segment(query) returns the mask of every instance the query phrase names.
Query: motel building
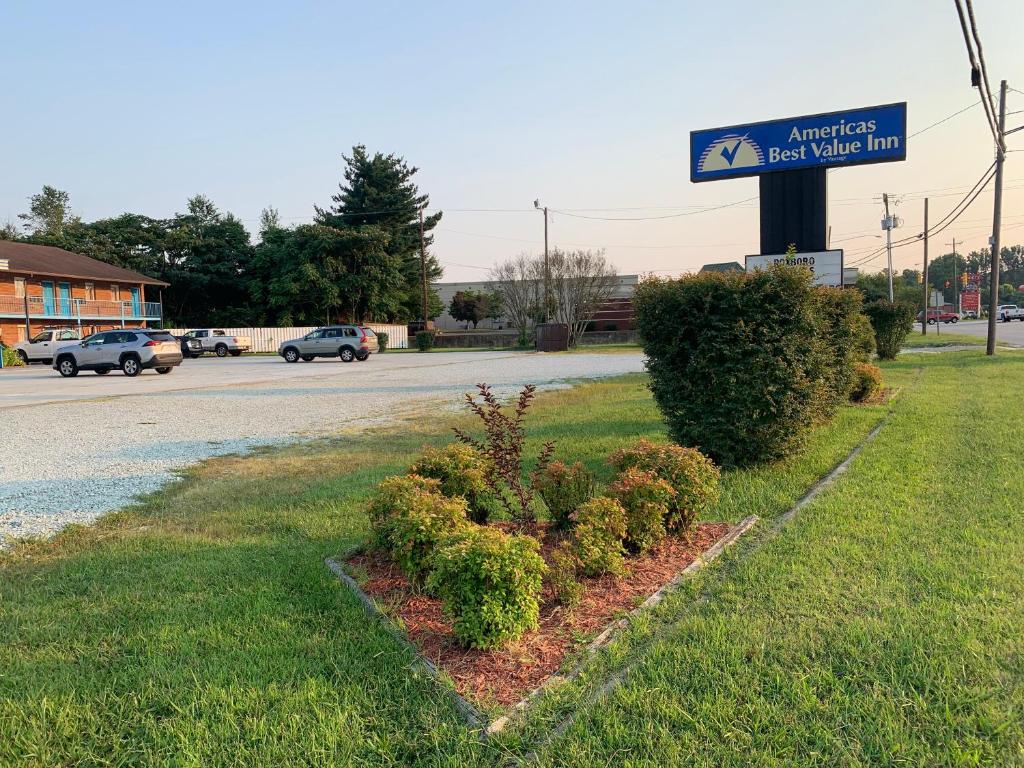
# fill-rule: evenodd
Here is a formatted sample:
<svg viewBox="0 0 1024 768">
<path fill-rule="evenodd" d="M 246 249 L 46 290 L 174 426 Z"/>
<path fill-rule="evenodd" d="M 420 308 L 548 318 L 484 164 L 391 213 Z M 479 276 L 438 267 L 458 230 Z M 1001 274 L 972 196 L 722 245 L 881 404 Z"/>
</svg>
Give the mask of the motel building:
<svg viewBox="0 0 1024 768">
<path fill-rule="evenodd" d="M 9 346 L 30 339 L 45 328 L 71 328 L 84 336 L 99 331 L 122 327 L 143 327 L 150 323 L 159 323 L 162 315 L 161 303 L 152 299 L 166 283 L 147 276 L 56 247 L 0 240 L 0 340 Z"/>
</svg>

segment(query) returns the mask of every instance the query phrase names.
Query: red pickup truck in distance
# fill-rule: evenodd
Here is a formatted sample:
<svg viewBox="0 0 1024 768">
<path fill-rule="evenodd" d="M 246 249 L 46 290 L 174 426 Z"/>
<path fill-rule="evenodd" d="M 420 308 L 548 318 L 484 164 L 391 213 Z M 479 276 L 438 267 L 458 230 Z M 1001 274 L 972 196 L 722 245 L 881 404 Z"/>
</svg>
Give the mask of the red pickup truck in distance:
<svg viewBox="0 0 1024 768">
<path fill-rule="evenodd" d="M 935 324 L 940 321 L 947 324 L 952 323 L 957 323 L 960 319 L 958 314 L 954 312 L 948 312 L 935 309 L 929 309 L 928 314 L 928 324 Z M 917 322 L 921 322 L 925 313 L 921 310 L 917 315 Z"/>
</svg>

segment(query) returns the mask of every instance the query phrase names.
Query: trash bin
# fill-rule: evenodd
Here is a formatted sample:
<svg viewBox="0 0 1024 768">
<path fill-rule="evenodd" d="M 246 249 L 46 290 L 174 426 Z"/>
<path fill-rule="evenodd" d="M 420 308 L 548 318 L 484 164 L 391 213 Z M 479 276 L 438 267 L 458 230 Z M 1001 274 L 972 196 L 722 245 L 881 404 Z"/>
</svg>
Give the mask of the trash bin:
<svg viewBox="0 0 1024 768">
<path fill-rule="evenodd" d="M 564 351 L 568 349 L 569 333 L 569 325 L 562 323 L 545 323 L 536 325 L 536 351 L 547 352 Z"/>
</svg>

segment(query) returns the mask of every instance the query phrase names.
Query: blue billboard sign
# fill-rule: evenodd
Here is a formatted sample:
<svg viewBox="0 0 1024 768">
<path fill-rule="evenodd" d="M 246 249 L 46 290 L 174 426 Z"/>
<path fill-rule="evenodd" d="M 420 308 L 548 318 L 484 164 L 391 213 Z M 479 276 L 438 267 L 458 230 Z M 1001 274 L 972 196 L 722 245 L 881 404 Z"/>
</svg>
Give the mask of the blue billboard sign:
<svg viewBox="0 0 1024 768">
<path fill-rule="evenodd" d="M 905 160 L 906 155 L 906 102 L 900 103 L 690 132 L 691 181 L 699 182 L 820 166 L 831 167 Z"/>
</svg>

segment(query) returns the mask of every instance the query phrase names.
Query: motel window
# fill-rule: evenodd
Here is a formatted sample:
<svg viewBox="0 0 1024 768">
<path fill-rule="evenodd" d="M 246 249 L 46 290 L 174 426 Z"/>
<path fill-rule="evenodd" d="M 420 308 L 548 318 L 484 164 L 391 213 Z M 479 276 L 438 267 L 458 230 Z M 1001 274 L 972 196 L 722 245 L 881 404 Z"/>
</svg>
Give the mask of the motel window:
<svg viewBox="0 0 1024 768">
<path fill-rule="evenodd" d="M 95 288 L 93 283 L 86 282 L 85 285 L 85 299 L 88 301 L 95 301 Z"/>
<path fill-rule="evenodd" d="M 115 302 L 120 301 L 119 290 L 119 285 L 111 285 L 110 288 L 111 296 L 111 300 Z"/>
<path fill-rule="evenodd" d="M 14 278 L 15 294 L 15 298 L 23 298 L 25 295 L 26 283 L 25 278 L 16 277 Z"/>
</svg>

